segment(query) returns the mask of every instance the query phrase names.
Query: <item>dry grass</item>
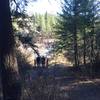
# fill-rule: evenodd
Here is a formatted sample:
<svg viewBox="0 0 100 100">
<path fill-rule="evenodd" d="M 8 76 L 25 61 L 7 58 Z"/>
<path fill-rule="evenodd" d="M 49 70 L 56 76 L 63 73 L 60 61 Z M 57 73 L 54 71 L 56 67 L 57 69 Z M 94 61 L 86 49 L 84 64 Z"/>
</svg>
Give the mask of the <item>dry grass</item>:
<svg viewBox="0 0 100 100">
<path fill-rule="evenodd" d="M 31 80 L 30 84 L 28 80 L 26 83 L 24 83 L 23 97 L 23 100 L 69 100 L 68 94 L 62 91 L 61 90 L 59 84 L 58 85 L 53 77 L 47 77 L 41 76 L 36 79 L 34 80 Z"/>
</svg>

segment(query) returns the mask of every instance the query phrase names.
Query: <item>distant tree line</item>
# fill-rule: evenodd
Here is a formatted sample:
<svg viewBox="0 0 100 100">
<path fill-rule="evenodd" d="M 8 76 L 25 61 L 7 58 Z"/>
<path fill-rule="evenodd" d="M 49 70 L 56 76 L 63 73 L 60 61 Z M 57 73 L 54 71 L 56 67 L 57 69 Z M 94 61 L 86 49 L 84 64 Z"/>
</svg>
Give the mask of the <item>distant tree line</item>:
<svg viewBox="0 0 100 100">
<path fill-rule="evenodd" d="M 30 16 L 28 16 L 28 15 L 24 13 L 25 14 L 22 13 L 17 16 L 20 16 L 16 18 L 16 16 L 14 17 L 13 15 L 13 24 L 15 31 L 16 32 L 20 32 L 25 29 L 24 33 L 25 31 L 27 33 L 26 29 L 27 31 L 28 29 L 28 32 L 33 34 L 34 36 L 36 33 L 36 31 L 44 34 L 47 33 L 48 34 L 53 32 L 53 28 L 56 22 L 56 16 L 54 15 L 49 14 L 46 12 L 45 14 L 41 14 L 35 13 L 34 15 Z"/>
<path fill-rule="evenodd" d="M 35 13 L 33 16 L 35 26 L 40 26 L 41 30 L 41 31 L 46 32 L 46 33 L 53 32 L 53 28 L 56 22 L 56 16 L 48 13 L 47 12 L 44 14 L 39 14 Z"/>
</svg>

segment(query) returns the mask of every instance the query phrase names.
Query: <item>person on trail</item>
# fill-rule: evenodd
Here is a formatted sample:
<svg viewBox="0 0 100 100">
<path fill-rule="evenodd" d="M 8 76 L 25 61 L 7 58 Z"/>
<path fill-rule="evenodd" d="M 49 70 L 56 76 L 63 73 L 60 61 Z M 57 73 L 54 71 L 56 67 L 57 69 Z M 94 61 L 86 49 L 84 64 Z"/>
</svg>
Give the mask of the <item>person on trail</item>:
<svg viewBox="0 0 100 100">
<path fill-rule="evenodd" d="M 41 57 L 39 55 L 36 59 L 37 68 L 38 67 L 40 67 L 41 63 Z"/>
<path fill-rule="evenodd" d="M 46 57 L 45 62 L 45 67 L 48 67 L 48 57 Z"/>
<path fill-rule="evenodd" d="M 41 60 L 42 67 L 48 67 L 48 58 L 44 56 L 43 57 L 42 55 Z"/>
<path fill-rule="evenodd" d="M 41 60 L 42 67 L 45 67 L 45 57 L 43 56 L 42 55 Z"/>
</svg>

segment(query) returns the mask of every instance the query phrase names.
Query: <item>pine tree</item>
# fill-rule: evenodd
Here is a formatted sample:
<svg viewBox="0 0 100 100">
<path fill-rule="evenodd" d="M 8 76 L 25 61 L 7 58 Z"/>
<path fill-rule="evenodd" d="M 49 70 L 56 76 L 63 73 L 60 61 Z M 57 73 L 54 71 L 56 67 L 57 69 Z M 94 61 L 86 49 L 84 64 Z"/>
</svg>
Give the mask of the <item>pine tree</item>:
<svg viewBox="0 0 100 100">
<path fill-rule="evenodd" d="M 78 66 L 78 47 L 77 40 L 78 28 L 78 24 L 79 8 L 79 2 L 80 4 L 79 0 L 69 0 L 71 1 L 67 0 L 64 0 L 63 6 L 62 9 L 62 14 L 59 14 L 59 18 L 60 17 L 58 21 L 57 29 L 56 33 L 58 34 L 58 38 L 61 40 L 60 42 L 60 46 L 62 46 L 62 49 L 66 49 L 64 48 L 68 49 L 70 46 L 70 51 L 75 52 L 73 53 L 74 57 L 74 62 L 75 66 Z M 62 44 L 64 45 L 61 45 L 61 41 L 62 41 Z"/>
<path fill-rule="evenodd" d="M 82 53 L 81 51 L 83 51 L 83 61 L 85 65 L 87 63 L 85 58 L 88 58 L 88 61 L 89 59 L 91 64 L 94 61 L 95 57 L 95 52 L 96 42 L 95 35 L 96 37 L 95 29 L 97 18 L 98 20 L 97 13 L 97 8 L 99 3 L 97 1 L 91 0 L 69 0 L 64 0 L 62 7 L 62 12 L 63 13 L 59 14 L 58 22 L 56 26 L 56 31 L 55 31 L 57 35 L 58 40 L 56 49 L 61 51 L 64 50 L 69 51 L 70 54 L 74 55 L 74 62 L 75 66 L 78 66 L 80 61 L 79 56 L 80 58 L 82 57 Z M 81 52 L 81 54 L 79 53 Z"/>
</svg>

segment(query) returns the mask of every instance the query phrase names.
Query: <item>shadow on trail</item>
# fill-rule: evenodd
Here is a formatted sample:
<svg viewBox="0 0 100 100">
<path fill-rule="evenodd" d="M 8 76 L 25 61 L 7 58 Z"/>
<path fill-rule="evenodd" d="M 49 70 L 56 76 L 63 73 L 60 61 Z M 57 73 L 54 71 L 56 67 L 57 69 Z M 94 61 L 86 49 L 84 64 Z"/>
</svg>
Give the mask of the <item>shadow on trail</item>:
<svg viewBox="0 0 100 100">
<path fill-rule="evenodd" d="M 57 65 L 49 68 L 35 67 L 32 69 L 28 70 L 25 76 L 26 83 L 28 83 L 27 87 L 29 87 L 31 92 L 32 90 L 40 92 L 36 94 L 38 95 L 34 95 L 37 97 L 41 95 L 44 96 L 48 96 L 49 93 L 50 95 L 51 100 L 54 100 L 54 96 L 55 94 L 56 98 L 55 100 L 100 100 L 100 94 L 99 96 L 100 90 L 100 79 L 98 78 L 91 79 L 90 77 L 86 76 L 85 77 L 81 70 L 79 73 L 80 70 L 78 70 L 72 67 L 67 67 L 63 65 Z M 39 98 L 38 98 L 37 100 L 44 100 Z M 33 94 L 36 92 L 32 92 Z M 44 92 L 47 91 L 49 92 Z M 47 98 L 49 97 L 44 97 Z M 49 100 L 49 99 L 45 99 L 48 100 Z"/>
<path fill-rule="evenodd" d="M 36 78 L 41 76 L 46 77 L 53 77 L 56 81 L 57 82 L 61 83 L 62 84 L 66 84 L 67 85 L 73 82 L 82 81 L 86 81 L 92 78 L 87 74 L 86 73 L 83 69 L 83 71 L 80 69 L 76 69 L 75 67 L 67 66 L 66 66 L 62 64 L 58 64 L 51 66 L 47 68 L 45 67 L 34 67 L 31 69 L 27 71 L 26 76 L 27 74 L 29 78 L 30 77 L 31 80 L 37 79 Z"/>
</svg>

